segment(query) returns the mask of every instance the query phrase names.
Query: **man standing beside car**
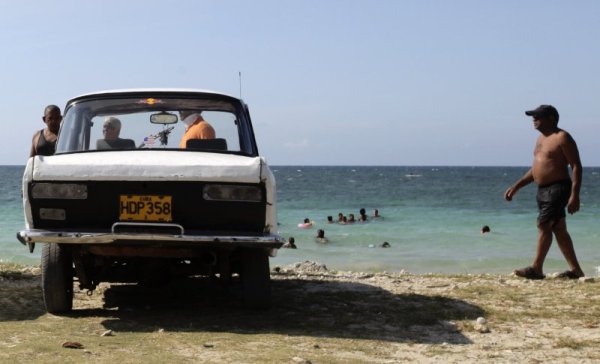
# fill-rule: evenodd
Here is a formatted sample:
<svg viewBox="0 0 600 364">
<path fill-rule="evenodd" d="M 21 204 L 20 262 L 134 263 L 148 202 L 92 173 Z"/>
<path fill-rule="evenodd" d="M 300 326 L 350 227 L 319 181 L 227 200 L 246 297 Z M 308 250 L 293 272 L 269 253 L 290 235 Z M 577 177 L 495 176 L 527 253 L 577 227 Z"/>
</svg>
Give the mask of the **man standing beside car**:
<svg viewBox="0 0 600 364">
<path fill-rule="evenodd" d="M 55 154 L 55 147 L 58 133 L 62 119 L 61 111 L 59 107 L 55 105 L 48 105 L 45 109 L 42 119 L 46 126 L 45 128 L 37 132 L 33 135 L 30 153 L 30 157 L 37 155 L 42 155 L 47 156 Z"/>
<path fill-rule="evenodd" d="M 206 121 L 202 117 L 200 112 L 196 112 L 192 110 L 179 110 L 180 117 L 182 121 L 186 126 L 186 130 L 183 136 L 179 145 L 179 148 L 184 149 L 186 148 L 187 141 L 191 139 L 215 139 L 215 131 L 213 127 Z"/>
</svg>

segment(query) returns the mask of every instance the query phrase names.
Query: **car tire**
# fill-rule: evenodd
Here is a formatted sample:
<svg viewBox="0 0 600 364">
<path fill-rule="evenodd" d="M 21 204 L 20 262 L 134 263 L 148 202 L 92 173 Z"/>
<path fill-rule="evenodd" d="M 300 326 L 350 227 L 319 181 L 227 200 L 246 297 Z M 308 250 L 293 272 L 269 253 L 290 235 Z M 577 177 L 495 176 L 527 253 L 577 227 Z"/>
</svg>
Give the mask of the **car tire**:
<svg viewBox="0 0 600 364">
<path fill-rule="evenodd" d="M 241 275 L 243 296 L 244 306 L 256 309 L 265 309 L 271 307 L 271 287 L 269 263 L 269 257 L 266 251 L 262 249 L 246 249 L 242 254 L 242 268 Z"/>
<path fill-rule="evenodd" d="M 72 310 L 73 296 L 73 270 L 72 259 L 69 247 L 59 244 L 50 244 L 44 244 L 42 251 L 41 265 L 42 269 L 42 285 L 43 297 L 46 309 L 49 313 L 56 314 L 68 312 Z"/>
</svg>

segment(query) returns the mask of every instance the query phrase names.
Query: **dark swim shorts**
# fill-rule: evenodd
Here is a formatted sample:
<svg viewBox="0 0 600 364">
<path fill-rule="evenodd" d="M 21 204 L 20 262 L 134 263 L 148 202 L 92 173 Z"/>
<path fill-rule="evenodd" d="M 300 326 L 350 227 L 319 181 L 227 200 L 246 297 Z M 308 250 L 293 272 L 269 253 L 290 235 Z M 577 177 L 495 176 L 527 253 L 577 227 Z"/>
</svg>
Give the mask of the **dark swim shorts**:
<svg viewBox="0 0 600 364">
<path fill-rule="evenodd" d="M 547 185 L 539 186 L 536 197 L 539 211 L 538 220 L 537 218 L 538 224 L 553 220 L 558 220 L 566 216 L 565 211 L 571 192 L 571 182 L 570 178 L 565 180 L 559 181 Z"/>
</svg>

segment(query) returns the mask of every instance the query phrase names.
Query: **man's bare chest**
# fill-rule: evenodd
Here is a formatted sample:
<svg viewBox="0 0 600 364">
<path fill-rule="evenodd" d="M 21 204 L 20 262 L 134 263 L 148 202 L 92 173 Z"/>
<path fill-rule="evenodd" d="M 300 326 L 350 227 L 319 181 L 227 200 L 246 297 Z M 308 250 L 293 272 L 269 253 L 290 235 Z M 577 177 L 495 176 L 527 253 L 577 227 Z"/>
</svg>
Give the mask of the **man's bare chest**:
<svg viewBox="0 0 600 364">
<path fill-rule="evenodd" d="M 562 158 L 563 156 L 560 144 L 555 138 L 544 138 L 546 139 L 541 139 L 537 141 L 534 150 L 534 156 L 538 159 L 553 159 Z"/>
</svg>

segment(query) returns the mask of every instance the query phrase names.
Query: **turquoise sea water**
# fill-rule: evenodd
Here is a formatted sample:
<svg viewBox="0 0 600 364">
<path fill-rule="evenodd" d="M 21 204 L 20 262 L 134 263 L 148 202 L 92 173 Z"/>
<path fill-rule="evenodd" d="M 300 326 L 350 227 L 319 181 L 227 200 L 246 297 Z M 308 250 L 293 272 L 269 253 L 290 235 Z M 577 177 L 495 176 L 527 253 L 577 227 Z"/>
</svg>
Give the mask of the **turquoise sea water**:
<svg viewBox="0 0 600 364">
<path fill-rule="evenodd" d="M 270 265 L 284 265 L 306 260 L 318 261 L 332 269 L 362 271 L 408 271 L 412 273 L 506 273 L 531 262 L 535 250 L 536 228 L 535 186 L 531 185 L 521 190 L 511 203 L 503 201 L 504 190 L 526 171 L 525 167 L 325 167 L 273 166 L 277 181 L 279 230 L 284 237 L 294 236 L 298 250 L 281 249 Z M 600 260 L 599 238 L 600 196 L 600 168 L 584 168 L 581 211 L 567 219 L 580 262 L 586 274 L 596 276 Z M 20 186 L 23 167 L 0 167 L 0 260 L 34 264 L 39 263 L 39 248 L 33 255 L 15 239 L 15 233 L 23 227 Z M 327 215 L 337 218 L 338 213 L 358 215 L 359 208 L 365 208 L 369 216 L 376 207 L 384 218 L 350 225 L 327 224 Z M 546 272 L 560 271 L 568 268 L 554 243 L 546 261 Z M 315 240 L 317 229 L 323 229 L 330 243 L 318 244 Z M 297 226 L 305 217 L 314 220 L 312 229 L 301 229 Z M 482 225 L 491 226 L 491 234 L 480 235 Z M 386 249 L 376 247 L 385 241 L 392 245 Z"/>
</svg>

